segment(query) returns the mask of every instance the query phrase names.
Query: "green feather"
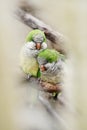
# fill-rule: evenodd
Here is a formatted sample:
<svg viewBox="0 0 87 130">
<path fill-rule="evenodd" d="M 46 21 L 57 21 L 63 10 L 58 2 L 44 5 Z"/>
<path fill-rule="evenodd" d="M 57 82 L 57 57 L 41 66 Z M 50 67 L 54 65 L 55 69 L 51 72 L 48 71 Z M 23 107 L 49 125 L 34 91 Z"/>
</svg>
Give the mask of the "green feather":
<svg viewBox="0 0 87 130">
<path fill-rule="evenodd" d="M 59 57 L 60 59 L 61 54 L 55 50 L 51 49 L 46 49 L 42 51 L 41 51 L 38 56 L 38 57 L 45 58 L 48 62 L 52 63 L 54 61 L 55 63 L 58 59 Z"/>
<path fill-rule="evenodd" d="M 26 42 L 28 42 L 32 41 L 32 37 L 37 34 L 42 34 L 44 38 L 44 42 L 46 42 L 46 37 L 43 31 L 36 29 L 28 33 L 27 37 L 26 38 Z"/>
<path fill-rule="evenodd" d="M 37 78 L 41 77 L 41 73 L 39 68 L 38 70 L 37 74 Z"/>
</svg>

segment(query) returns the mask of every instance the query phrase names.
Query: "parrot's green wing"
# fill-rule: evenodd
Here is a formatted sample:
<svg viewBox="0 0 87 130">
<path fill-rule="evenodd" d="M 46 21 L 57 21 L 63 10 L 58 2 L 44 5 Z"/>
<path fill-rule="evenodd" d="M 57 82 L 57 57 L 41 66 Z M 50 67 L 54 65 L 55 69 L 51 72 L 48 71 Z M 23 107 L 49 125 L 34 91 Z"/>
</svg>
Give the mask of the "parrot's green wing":
<svg viewBox="0 0 87 130">
<path fill-rule="evenodd" d="M 36 29 L 30 32 L 29 33 L 26 38 L 26 42 L 28 42 L 32 41 L 33 36 L 37 34 L 42 34 L 44 39 L 44 42 L 46 42 L 46 37 L 43 31 Z"/>
</svg>

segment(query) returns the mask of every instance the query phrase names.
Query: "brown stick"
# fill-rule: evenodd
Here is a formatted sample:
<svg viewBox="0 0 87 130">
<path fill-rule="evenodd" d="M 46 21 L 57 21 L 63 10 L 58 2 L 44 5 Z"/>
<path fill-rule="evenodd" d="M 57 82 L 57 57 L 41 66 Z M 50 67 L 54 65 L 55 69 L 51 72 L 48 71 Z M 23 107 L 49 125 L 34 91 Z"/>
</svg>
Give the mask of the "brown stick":
<svg viewBox="0 0 87 130">
<path fill-rule="evenodd" d="M 37 18 L 32 15 L 30 14 L 32 13 L 26 12 L 28 11 L 21 9 L 23 8 L 20 8 L 18 9 L 16 14 L 19 20 L 33 29 L 39 29 L 43 31 L 44 31 L 45 34 L 48 40 L 49 39 L 52 43 L 51 44 L 53 48 L 54 48 L 61 53 L 66 54 L 66 51 L 64 45 L 65 47 L 65 39 L 63 35 L 58 32 L 55 31 L 49 26 Z"/>
</svg>

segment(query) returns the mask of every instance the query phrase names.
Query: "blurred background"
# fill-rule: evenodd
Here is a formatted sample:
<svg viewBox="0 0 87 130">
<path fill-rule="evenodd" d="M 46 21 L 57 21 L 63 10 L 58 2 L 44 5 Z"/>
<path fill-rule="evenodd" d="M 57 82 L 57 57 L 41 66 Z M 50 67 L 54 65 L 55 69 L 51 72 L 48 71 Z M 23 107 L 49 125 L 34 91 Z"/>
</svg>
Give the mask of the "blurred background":
<svg viewBox="0 0 87 130">
<path fill-rule="evenodd" d="M 21 48 L 23 45 L 25 37 L 30 30 L 30 28 L 15 19 L 14 12 L 21 1 L 17 0 L 2 0 L 0 6 L 0 130 L 12 130 L 16 129 L 25 130 L 44 130 L 42 129 L 49 130 L 60 130 L 58 125 L 52 120 L 48 114 L 41 105 L 38 100 L 36 101 L 38 93 L 37 89 L 29 88 L 29 84 L 22 82 L 23 78 L 21 71 L 19 67 L 19 56 Z M 64 88 L 67 94 L 67 95 L 71 109 L 73 108 L 76 110 L 73 117 L 73 112 L 69 112 L 68 108 L 62 108 L 61 115 L 69 128 L 61 128 L 67 130 L 87 130 L 87 82 L 87 59 L 86 61 L 87 53 L 87 0 L 50 0 L 52 1 L 44 0 L 28 0 L 28 2 L 35 6 L 38 10 L 37 16 L 42 19 L 45 23 L 49 24 L 53 29 L 58 31 L 69 39 L 66 46 L 69 50 L 70 55 L 67 61 L 67 67 L 66 71 L 65 84 Z M 34 106 L 32 108 L 32 101 Z"/>
</svg>

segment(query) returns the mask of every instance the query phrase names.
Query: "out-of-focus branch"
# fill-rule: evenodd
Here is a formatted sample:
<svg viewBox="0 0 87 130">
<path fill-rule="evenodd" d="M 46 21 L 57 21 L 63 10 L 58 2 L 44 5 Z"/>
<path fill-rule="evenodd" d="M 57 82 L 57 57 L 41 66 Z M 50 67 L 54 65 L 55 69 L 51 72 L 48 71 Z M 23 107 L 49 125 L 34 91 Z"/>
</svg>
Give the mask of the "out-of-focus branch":
<svg viewBox="0 0 87 130">
<path fill-rule="evenodd" d="M 65 39 L 63 35 L 58 32 L 54 31 L 50 26 L 44 23 L 44 22 L 32 15 L 32 12 L 30 8 L 30 10 L 26 9 L 29 8 L 25 6 L 24 8 L 22 4 L 22 7 L 19 7 L 17 11 L 16 12 L 17 18 L 26 25 L 27 25 L 31 28 L 34 29 L 39 29 L 43 31 L 44 31 L 45 35 L 46 35 L 47 39 L 51 41 L 51 44 L 52 48 L 53 48 L 60 52 L 64 54 L 66 54 L 65 43 Z"/>
<path fill-rule="evenodd" d="M 59 113 L 56 112 L 51 106 L 49 101 L 45 98 L 44 98 L 40 95 L 39 94 L 39 99 L 40 101 L 47 110 L 52 117 L 54 117 L 55 120 L 56 118 L 57 124 L 59 121 L 66 130 L 69 129 L 70 129 L 68 125 L 67 125 L 65 121 L 59 114 Z"/>
</svg>

